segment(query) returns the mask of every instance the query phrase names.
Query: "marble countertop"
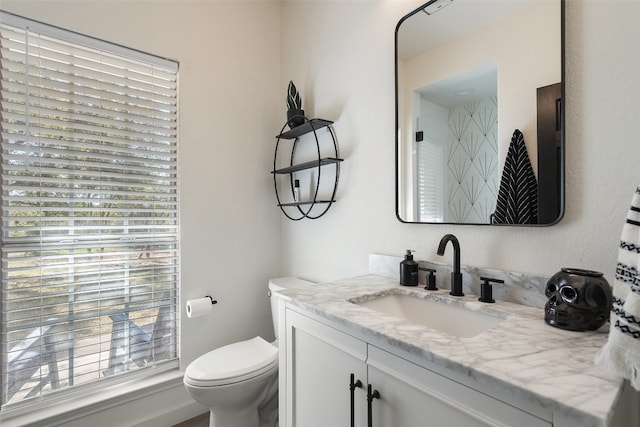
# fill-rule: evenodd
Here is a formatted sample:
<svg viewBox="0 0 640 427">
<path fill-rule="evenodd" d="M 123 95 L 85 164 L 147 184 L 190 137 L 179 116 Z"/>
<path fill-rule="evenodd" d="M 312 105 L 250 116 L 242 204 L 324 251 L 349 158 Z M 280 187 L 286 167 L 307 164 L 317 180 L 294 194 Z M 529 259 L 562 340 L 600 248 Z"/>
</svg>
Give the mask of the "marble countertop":
<svg viewBox="0 0 640 427">
<path fill-rule="evenodd" d="M 491 304 L 479 303 L 475 294 L 462 297 L 449 297 L 448 290 L 434 291 L 399 286 L 396 280 L 376 275 L 367 275 L 313 286 L 282 290 L 280 295 L 288 304 L 298 306 L 360 334 L 382 341 L 417 356 L 426 361 L 443 367 L 527 401 L 532 402 L 554 414 L 580 421 L 582 426 L 607 426 L 623 385 L 623 379 L 609 371 L 594 365 L 593 358 L 606 341 L 607 331 L 573 332 L 551 327 L 544 322 L 543 309 L 501 301 Z M 425 298 L 436 294 L 454 304 L 463 304 L 474 310 L 498 312 L 507 318 L 492 329 L 470 338 L 459 338 L 354 304 L 350 301 L 360 301 L 376 296 L 391 293 L 414 293 Z"/>
</svg>

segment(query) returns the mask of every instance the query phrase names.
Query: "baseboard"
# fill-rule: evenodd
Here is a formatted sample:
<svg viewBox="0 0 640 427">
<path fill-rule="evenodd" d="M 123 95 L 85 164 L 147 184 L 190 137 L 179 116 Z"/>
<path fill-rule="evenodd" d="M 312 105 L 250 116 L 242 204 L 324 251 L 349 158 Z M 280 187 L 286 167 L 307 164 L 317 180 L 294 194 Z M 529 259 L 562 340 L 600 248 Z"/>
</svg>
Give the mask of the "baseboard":
<svg viewBox="0 0 640 427">
<path fill-rule="evenodd" d="M 174 426 L 209 411 L 209 409 L 194 401 L 184 403 L 185 404 L 178 408 L 175 407 L 168 411 L 161 413 L 149 414 L 154 416 L 134 426 L 138 427 L 156 427 L 163 426 L 167 427 Z"/>
</svg>

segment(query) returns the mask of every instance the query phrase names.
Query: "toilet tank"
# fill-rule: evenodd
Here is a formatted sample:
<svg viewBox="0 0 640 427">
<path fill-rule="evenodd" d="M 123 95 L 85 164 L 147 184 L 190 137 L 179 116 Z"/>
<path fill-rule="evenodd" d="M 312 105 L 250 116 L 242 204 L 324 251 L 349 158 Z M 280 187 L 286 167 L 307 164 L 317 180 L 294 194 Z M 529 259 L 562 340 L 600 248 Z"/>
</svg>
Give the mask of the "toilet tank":
<svg viewBox="0 0 640 427">
<path fill-rule="evenodd" d="M 273 292 L 277 292 L 284 289 L 288 289 L 303 286 L 313 285 L 315 283 L 294 277 L 284 277 L 282 278 L 277 278 L 269 280 L 269 293 L 274 331 L 276 339 L 278 339 L 278 328 L 279 304 L 280 300 L 272 295 Z"/>
</svg>

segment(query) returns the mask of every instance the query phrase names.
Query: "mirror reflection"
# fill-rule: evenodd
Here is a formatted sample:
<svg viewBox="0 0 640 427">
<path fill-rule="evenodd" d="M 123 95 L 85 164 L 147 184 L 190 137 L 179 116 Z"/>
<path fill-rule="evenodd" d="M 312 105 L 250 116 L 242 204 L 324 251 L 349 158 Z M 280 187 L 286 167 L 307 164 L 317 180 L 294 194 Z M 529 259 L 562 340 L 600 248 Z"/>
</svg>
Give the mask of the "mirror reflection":
<svg viewBox="0 0 640 427">
<path fill-rule="evenodd" d="M 396 114 L 397 127 L 396 148 L 397 190 L 396 204 L 398 218 L 403 222 L 546 225 L 556 223 L 563 215 L 563 184 L 562 45 L 561 0 L 437 0 L 428 3 L 404 17 L 398 25 L 396 32 Z"/>
</svg>

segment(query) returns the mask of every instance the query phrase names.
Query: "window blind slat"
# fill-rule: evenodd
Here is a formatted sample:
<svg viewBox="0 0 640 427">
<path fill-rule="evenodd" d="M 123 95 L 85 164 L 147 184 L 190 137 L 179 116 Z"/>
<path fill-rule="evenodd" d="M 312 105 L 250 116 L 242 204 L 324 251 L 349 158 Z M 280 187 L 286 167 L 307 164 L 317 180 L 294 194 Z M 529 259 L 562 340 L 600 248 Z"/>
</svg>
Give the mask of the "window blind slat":
<svg viewBox="0 0 640 427">
<path fill-rule="evenodd" d="M 178 358 L 177 321 L 179 249 L 177 155 L 177 64 L 162 59 L 0 12 L 0 107 L 2 219 L 1 260 L 2 264 L 0 374 L 2 380 L 0 406 L 22 401 L 35 386 L 36 396 L 52 392 L 61 393 L 73 386 L 145 368 L 159 362 Z M 58 370 L 59 383 L 46 382 L 50 369 Z"/>
<path fill-rule="evenodd" d="M 14 134 L 3 131 L 3 139 L 7 140 L 3 151 L 25 155 L 42 151 L 49 155 L 48 148 L 69 149 L 69 153 L 60 151 L 57 156 L 76 154 L 75 158 L 81 154 L 84 161 L 97 161 L 105 163 L 114 163 L 118 161 L 134 161 L 149 168 L 167 168 L 163 162 L 171 161 L 175 154 L 171 146 L 175 144 L 175 138 L 160 139 L 156 138 L 154 145 L 142 140 L 137 142 L 130 138 L 118 140 L 110 136 L 103 136 L 99 141 L 87 137 L 83 139 L 61 132 L 56 133 L 61 139 L 55 139 L 40 135 L 35 138 L 28 138 L 16 128 Z M 110 153 L 101 154 L 109 149 Z M 119 141 L 119 145 L 114 145 L 115 141 Z M 7 132 L 14 128 L 8 128 Z M 74 148 L 81 151 L 73 151 Z M 149 160 L 146 164 L 143 160 Z"/>
<path fill-rule="evenodd" d="M 111 117 L 99 117 L 95 114 L 83 114 L 78 111 L 62 111 L 37 107 L 30 105 L 26 107 L 29 111 L 28 115 L 24 106 L 16 104 L 10 105 L 7 101 L 6 107 L 15 107 L 7 112 L 14 113 L 3 120 L 10 127 L 12 118 L 16 127 L 27 123 L 33 127 L 33 134 L 39 133 L 47 135 L 47 130 L 63 130 L 67 133 L 62 136 L 74 133 L 85 134 L 89 140 L 91 135 L 104 136 L 121 136 L 125 141 L 134 137 L 143 143 L 148 135 L 168 139 L 175 138 L 175 129 L 169 120 L 174 121 L 171 117 L 166 118 L 161 117 L 162 111 L 150 117 L 151 111 L 146 115 L 147 123 L 141 122 L 139 117 L 127 112 L 112 112 L 104 109 L 100 110 L 103 116 L 111 113 Z"/>
<path fill-rule="evenodd" d="M 169 108 L 160 108 L 156 106 L 152 108 L 101 99 L 98 106 L 95 99 L 84 99 L 75 97 L 71 100 L 50 99 L 43 96 L 48 91 L 40 90 L 38 96 L 30 95 L 29 100 L 29 114 L 33 119 L 38 118 L 54 117 L 71 122 L 75 120 L 79 121 L 85 116 L 105 127 L 122 127 L 130 122 L 132 127 L 142 128 L 146 126 L 147 131 L 156 131 L 164 129 L 170 129 L 176 117 L 173 105 Z M 26 111 L 23 94 L 10 91 L 11 87 L 9 83 L 2 91 L 3 107 L 6 111 L 15 113 L 10 119 L 24 121 Z"/>
<path fill-rule="evenodd" d="M 102 70 L 96 69 L 82 69 L 74 65 L 63 64 L 49 61 L 41 57 L 34 62 L 30 62 L 25 75 L 29 76 L 28 80 L 30 84 L 37 87 L 50 88 L 54 87 L 62 93 L 76 93 L 80 94 L 86 91 L 100 91 L 95 93 L 102 93 L 101 97 L 109 99 L 107 94 L 129 100 L 135 103 L 145 103 L 149 105 L 170 103 L 176 89 L 174 82 L 167 85 L 165 81 L 154 81 L 152 77 L 145 81 L 134 79 L 124 76 L 110 75 Z M 59 84 L 54 85 L 54 81 Z M 19 69 L 15 66 L 14 70 Z"/>
<path fill-rule="evenodd" d="M 165 113 L 175 113 L 176 108 L 173 98 L 162 97 L 153 93 L 140 91 L 136 95 L 129 93 L 125 96 L 122 91 L 131 90 L 127 87 L 110 86 L 102 82 L 98 85 L 91 86 L 87 85 L 81 86 L 82 80 L 74 76 L 74 84 L 60 85 L 57 79 L 70 77 L 62 75 L 58 76 L 51 72 L 45 74 L 20 76 L 19 72 L 14 70 L 13 74 L 16 78 L 16 82 L 23 86 L 20 90 L 28 94 L 30 103 L 37 99 L 42 104 L 47 106 L 49 102 L 61 99 L 69 102 L 70 106 L 77 105 L 93 106 L 99 102 L 106 112 L 112 109 L 119 109 L 125 111 L 139 112 L 143 116 L 145 112 L 152 117 L 156 114 Z M 13 84 L 7 88 L 7 92 L 20 93 Z"/>
<path fill-rule="evenodd" d="M 27 35 L 9 31 L 4 26 L 5 34 L 3 48 L 16 54 L 13 59 L 21 62 L 25 61 L 28 54 L 31 63 L 36 67 L 46 64 L 51 68 L 58 68 L 65 69 L 83 76 L 96 76 L 101 79 L 109 79 L 116 83 L 120 83 L 129 81 L 147 85 L 151 82 L 156 81 L 166 89 L 175 88 L 176 74 L 171 70 L 151 65 L 147 63 L 133 61 L 116 57 L 105 52 L 85 46 L 70 44 L 32 32 Z"/>
<path fill-rule="evenodd" d="M 104 75 L 115 75 L 123 78 L 137 76 L 143 81 L 148 81 L 154 75 L 163 76 L 163 80 L 170 81 L 175 81 L 176 77 L 173 69 L 155 66 L 147 62 L 137 61 L 113 55 L 103 50 L 95 49 L 89 46 L 71 43 L 57 39 L 35 32 L 30 32 L 31 36 L 27 39 L 30 46 L 30 51 L 41 49 L 37 58 L 50 58 L 60 63 L 72 64 L 78 67 L 89 69 L 101 69 Z M 8 35 L 15 41 L 13 49 L 24 51 L 27 44 L 24 38 L 16 37 L 15 32 Z"/>
<path fill-rule="evenodd" d="M 70 89 L 63 91 L 35 85 L 17 73 L 6 71 L 4 79 L 3 98 L 14 103 L 14 109 L 24 108 L 25 104 L 42 106 L 43 109 L 54 110 L 61 108 L 68 110 L 74 109 L 81 113 L 88 115 L 100 114 L 105 115 L 115 112 L 119 113 L 126 117 L 132 117 L 139 120 L 174 120 L 177 107 L 175 103 L 161 102 L 139 98 L 126 99 L 116 95 L 110 96 L 98 89 L 85 89 L 81 92 L 74 92 Z M 61 102 L 67 102 L 66 109 Z"/>
</svg>

